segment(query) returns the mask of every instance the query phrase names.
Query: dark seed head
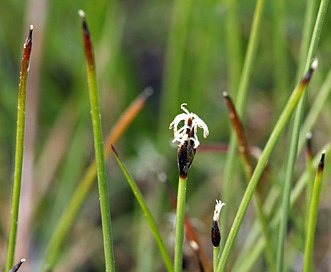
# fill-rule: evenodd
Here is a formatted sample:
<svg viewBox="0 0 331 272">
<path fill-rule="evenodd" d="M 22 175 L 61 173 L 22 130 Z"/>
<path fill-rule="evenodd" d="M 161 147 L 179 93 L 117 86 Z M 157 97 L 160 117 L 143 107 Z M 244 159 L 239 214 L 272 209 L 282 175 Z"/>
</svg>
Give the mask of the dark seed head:
<svg viewBox="0 0 331 272">
<path fill-rule="evenodd" d="M 194 141 L 192 140 L 187 140 L 179 147 L 178 152 L 178 164 L 180 175 L 186 177 L 189 169 L 193 161 L 195 155 L 196 149 L 194 149 Z"/>
<path fill-rule="evenodd" d="M 218 222 L 213 220 L 212 224 L 211 235 L 211 240 L 214 247 L 218 247 L 220 243 L 221 239 L 221 235 Z"/>
</svg>

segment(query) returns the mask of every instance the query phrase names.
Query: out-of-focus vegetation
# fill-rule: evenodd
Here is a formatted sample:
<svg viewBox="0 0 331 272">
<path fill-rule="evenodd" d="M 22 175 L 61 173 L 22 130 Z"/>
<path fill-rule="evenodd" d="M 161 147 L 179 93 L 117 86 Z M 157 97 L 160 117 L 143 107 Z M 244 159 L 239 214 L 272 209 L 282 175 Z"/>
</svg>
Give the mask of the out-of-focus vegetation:
<svg viewBox="0 0 331 272">
<path fill-rule="evenodd" d="M 174 214 L 167 186 L 162 181 L 165 174 L 170 185 L 177 189 L 178 175 L 175 147 L 171 144 L 172 133 L 168 128 L 175 115 L 180 113 L 180 104 L 186 101 L 188 110 L 197 113 L 208 125 L 211 135 L 201 143 L 188 177 L 187 211 L 211 268 L 212 248 L 210 240 L 210 227 L 216 198 L 226 201 L 227 221 L 221 223 L 222 241 L 226 238 L 246 187 L 244 173 L 237 153 L 235 157 L 235 169 L 230 188 L 224 189 L 225 167 L 228 153 L 215 148 L 230 143 L 231 128 L 222 92 L 226 90 L 235 102 L 253 20 L 255 1 L 115 1 L 44 1 L 31 0 L 26 2 L 2 0 L 0 4 L 0 189 L 0 268 L 5 266 L 13 176 L 18 83 L 23 43 L 30 24 L 34 25 L 32 56 L 27 86 L 26 131 L 20 213 L 15 261 L 27 258 L 20 271 L 35 271 L 42 265 L 45 250 L 57 223 L 94 156 L 85 63 L 78 10 L 84 8 L 93 40 L 101 105 L 103 130 L 105 137 L 130 103 L 147 87 L 153 88 L 153 94 L 116 145 L 121 157 L 137 182 L 155 217 L 169 251 L 173 250 Z M 262 149 L 299 78 L 304 74 L 302 66 L 306 59 L 300 55 L 307 3 L 298 0 L 288 2 L 275 0 L 266 2 L 263 8 L 257 49 L 247 87 L 248 92 L 242 118 L 250 145 Z M 111 155 L 107 164 L 116 266 L 118 271 L 164 271 L 164 266 L 147 224 L 125 179 L 114 159 Z M 104 271 L 104 262 L 97 183 L 95 182 L 62 245 L 54 271 Z M 330 166 L 327 153 L 314 248 L 314 266 L 324 272 L 331 269 L 330 250 L 331 246 Z M 303 191 L 290 211 L 285 252 L 285 266 L 292 271 L 300 271 L 306 237 L 307 213 L 306 196 Z M 317 52 L 319 66 L 308 89 L 304 119 L 312 113 L 312 107 L 324 86 L 326 94 L 331 87 L 331 38 L 330 34 L 331 14 L 329 9 L 326 14 Z M 272 189 L 281 189 L 285 175 L 292 123 L 291 122 L 269 160 L 268 172 L 259 184 L 258 191 L 263 200 Z M 326 95 L 319 103 L 324 104 L 311 128 L 314 155 L 330 142 L 331 126 L 330 96 Z M 257 229 L 255 208 L 249 207 L 229 260 L 229 271 L 235 267 L 237 257 L 244 251 L 248 236 Z M 307 167 L 301 143 L 293 179 L 294 186 Z M 184 259 L 188 270 L 196 272 L 197 266 L 190 248 L 184 244 Z M 254 261 L 249 271 L 268 271 L 269 267 L 262 252 Z M 315 21 L 319 3 L 310 4 Z M 278 231 L 271 228 L 273 241 L 276 245 Z M 215 144 L 212 150 L 207 151 L 208 144 Z M 282 197 L 277 196 L 277 203 L 279 207 Z M 305 139 L 301 134 L 300 143 Z"/>
</svg>

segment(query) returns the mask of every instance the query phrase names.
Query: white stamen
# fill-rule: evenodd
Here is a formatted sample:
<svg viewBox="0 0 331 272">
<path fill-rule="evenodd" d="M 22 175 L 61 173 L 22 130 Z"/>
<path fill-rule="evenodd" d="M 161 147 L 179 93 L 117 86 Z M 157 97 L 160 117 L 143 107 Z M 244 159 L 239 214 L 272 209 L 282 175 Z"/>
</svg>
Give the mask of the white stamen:
<svg viewBox="0 0 331 272">
<path fill-rule="evenodd" d="M 218 223 L 220 214 L 222 207 L 226 204 L 224 203 L 220 200 L 216 200 L 216 203 L 214 211 L 213 221 L 217 221 Z"/>
<path fill-rule="evenodd" d="M 174 133 L 174 138 L 173 143 L 178 142 L 178 146 L 180 146 L 186 142 L 184 141 L 192 140 L 194 143 L 194 148 L 196 149 L 199 145 L 200 143 L 197 136 L 197 127 L 203 129 L 203 135 L 205 139 L 209 134 L 209 131 L 207 126 L 196 114 L 192 113 L 190 113 L 184 106 L 188 105 L 186 103 L 182 103 L 181 108 L 185 113 L 178 114 L 170 124 L 169 129 L 173 129 Z M 188 128 L 191 132 L 193 129 L 193 137 L 188 138 L 188 134 L 187 132 Z M 184 121 L 184 125 L 182 127 L 178 128 L 181 122 Z M 189 122 L 190 119 L 190 124 Z"/>
</svg>

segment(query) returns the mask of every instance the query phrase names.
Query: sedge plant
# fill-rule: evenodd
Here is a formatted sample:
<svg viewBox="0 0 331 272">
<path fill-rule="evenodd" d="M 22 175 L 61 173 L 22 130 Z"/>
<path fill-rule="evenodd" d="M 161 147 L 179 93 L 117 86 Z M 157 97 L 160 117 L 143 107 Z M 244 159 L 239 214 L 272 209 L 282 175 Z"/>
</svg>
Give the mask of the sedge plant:
<svg viewBox="0 0 331 272">
<path fill-rule="evenodd" d="M 21 68 L 19 86 L 18 95 L 17 118 L 16 141 L 15 162 L 14 175 L 14 179 L 12 197 L 12 203 L 10 223 L 10 227 L 8 243 L 7 254 L 6 271 L 8 271 L 12 268 L 14 261 L 15 251 L 17 232 L 18 220 L 20 197 L 21 188 L 22 170 L 23 159 L 24 143 L 25 121 L 26 86 L 30 62 L 30 58 L 32 49 L 32 37 L 33 27 L 31 24 L 28 36 L 25 41 L 24 46 Z"/>
<path fill-rule="evenodd" d="M 83 38 L 86 58 L 87 73 L 89 88 L 89 94 L 91 111 L 93 132 L 94 138 L 95 156 L 96 160 L 99 194 L 102 225 L 103 239 L 106 271 L 110 272 L 115 270 L 115 262 L 114 258 L 112 234 L 111 221 L 108 186 L 105 163 L 103 139 L 101 121 L 99 96 L 96 77 L 96 73 L 93 48 L 90 34 L 85 17 L 85 13 L 81 10 L 78 11 L 82 21 Z"/>
</svg>

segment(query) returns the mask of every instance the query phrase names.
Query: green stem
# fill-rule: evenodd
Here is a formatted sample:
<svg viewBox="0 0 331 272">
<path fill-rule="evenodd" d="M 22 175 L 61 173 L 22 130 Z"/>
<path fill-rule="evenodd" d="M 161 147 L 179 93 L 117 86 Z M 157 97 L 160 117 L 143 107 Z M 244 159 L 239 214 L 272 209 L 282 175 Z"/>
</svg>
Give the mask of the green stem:
<svg viewBox="0 0 331 272">
<path fill-rule="evenodd" d="M 230 252 L 232 248 L 248 206 L 251 199 L 265 167 L 272 151 L 276 144 L 280 136 L 289 120 L 303 93 L 310 78 L 312 71 L 310 70 L 300 83 L 295 89 L 290 98 L 273 130 L 257 165 L 253 173 L 244 195 L 235 218 L 230 232 L 227 240 L 218 266 L 216 271 L 225 271 L 226 264 L 229 258 Z"/>
<path fill-rule="evenodd" d="M 297 109 L 295 114 L 288 156 L 288 162 L 286 168 L 285 178 L 283 191 L 282 206 L 282 217 L 279 230 L 278 237 L 277 260 L 277 271 L 284 271 L 284 256 L 285 252 L 284 248 L 287 226 L 290 203 L 290 195 L 293 181 L 294 171 L 298 150 L 298 146 L 300 131 L 303 119 L 306 96 L 305 92 L 300 101 Z M 326 11 L 327 10 L 328 0 L 321 0 L 320 6 L 313 33 L 309 48 L 305 66 L 307 69 L 311 63 L 311 61 L 314 56 L 316 52 L 323 24 Z"/>
<path fill-rule="evenodd" d="M 252 271 L 251 266 L 255 263 L 257 259 L 262 253 L 265 247 L 265 242 L 264 237 L 260 235 L 261 229 L 258 228 L 259 226 L 257 222 L 255 222 L 256 228 L 254 225 L 251 230 L 253 230 L 247 238 L 247 242 L 244 248 L 240 253 L 233 267 L 233 271 Z M 291 195 L 290 204 L 292 208 L 300 197 L 307 183 L 309 178 L 309 174 L 307 169 L 301 176 L 296 183 L 292 191 Z M 272 190 L 269 194 L 265 202 L 266 209 L 270 215 L 271 211 L 272 213 L 273 208 L 277 203 L 276 201 L 280 192 L 277 190 Z M 273 216 L 269 227 L 273 230 L 277 229 L 281 216 L 281 212 L 279 209 Z M 313 167 L 317 166 L 320 160 L 320 156 L 316 156 L 313 160 Z M 331 148 L 330 144 L 325 145 L 322 150 L 326 150 L 326 153 L 329 153 Z M 247 260 L 251 260 L 248 263 Z"/>
<path fill-rule="evenodd" d="M 137 185 L 125 166 L 120 159 L 114 147 L 115 146 L 112 146 L 113 152 L 117 161 L 123 172 L 141 208 L 151 229 L 153 235 L 158 245 L 160 251 L 162 255 L 163 259 L 168 271 L 173 271 L 173 265 L 170 257 L 163 242 L 163 240 L 159 232 L 158 227 L 155 220 L 152 215 Z"/>
<path fill-rule="evenodd" d="M 80 208 L 86 197 L 90 191 L 90 189 L 94 183 L 96 175 L 96 163 L 94 159 L 86 170 L 70 200 L 52 232 L 51 237 L 45 251 L 44 264 L 42 268 L 43 271 L 51 269 L 54 267 L 57 257 L 61 248 L 61 245 L 74 221 L 74 219 L 77 215 Z M 151 89 L 146 89 L 126 110 L 121 116 L 113 127 L 105 142 L 105 158 L 108 158 L 111 151 L 110 148 L 111 143 L 116 144 L 126 129 L 138 113 L 143 107 L 147 99 L 151 94 Z"/>
<path fill-rule="evenodd" d="M 175 270 L 173 271 L 177 272 L 182 271 L 183 259 L 183 252 L 184 230 L 184 223 L 185 209 L 186 193 L 187 181 L 187 177 L 182 177 L 180 174 L 179 179 L 178 189 L 177 202 L 176 219 L 175 240 L 175 251 L 174 266 Z"/>
<path fill-rule="evenodd" d="M 239 145 L 238 148 L 244 170 L 246 181 L 249 182 L 253 171 L 253 167 L 250 155 L 248 142 L 245 133 L 242 123 L 238 115 L 235 107 L 231 99 L 225 91 L 223 94 L 223 96 L 226 102 L 229 112 L 230 119 L 236 134 Z M 260 198 L 258 192 L 254 192 L 254 202 L 262 229 L 263 234 L 265 238 L 267 246 L 266 249 L 266 259 L 270 265 L 271 271 L 275 271 L 274 253 L 274 249 L 272 243 L 271 236 L 267 224 L 267 218 L 263 209 Z"/>
<path fill-rule="evenodd" d="M 320 196 L 322 181 L 323 172 L 324 164 L 325 151 L 324 151 L 321 158 L 315 178 L 314 183 L 313 192 L 311 200 L 311 203 L 309 215 L 308 228 L 307 238 L 305 248 L 305 255 L 304 259 L 303 272 L 313 271 L 312 270 L 312 255 L 314 243 L 314 235 L 316 226 L 318 211 L 318 207 Z"/>
<path fill-rule="evenodd" d="M 96 72 L 94 60 L 92 44 L 90 35 L 86 21 L 84 12 L 80 10 L 79 14 L 82 20 L 83 36 L 86 58 L 87 71 L 89 90 L 90 105 L 91 109 L 93 133 L 94 137 L 94 143 L 97 172 L 99 195 L 101 214 L 103 238 L 106 271 L 115 271 L 115 265 L 113 247 L 112 237 L 111 220 L 107 178 L 105 165 L 104 148 L 102 132 L 100 107 L 99 102 L 99 97 L 96 78 Z"/>
<path fill-rule="evenodd" d="M 25 120 L 26 87 L 27 78 L 28 74 L 30 57 L 32 48 L 32 39 L 33 25 L 30 26 L 29 34 L 24 44 L 24 48 L 20 76 L 18 98 L 17 118 L 16 141 L 15 160 L 14 177 L 12 198 L 12 202 L 10 224 L 8 243 L 7 256 L 6 267 L 6 271 L 9 271 L 12 267 L 14 262 L 14 258 L 16 242 L 18 222 L 19 207 L 21 186 L 22 168 L 23 158 L 24 142 Z"/>
<path fill-rule="evenodd" d="M 257 50 L 259 41 L 259 34 L 261 26 L 263 8 L 265 0 L 258 0 L 256 4 L 250 37 L 245 58 L 237 94 L 236 99 L 236 105 L 239 117 L 243 115 L 245 108 L 249 79 L 250 79 Z M 225 203 L 228 203 L 231 196 L 231 184 L 233 180 L 237 158 L 236 154 L 237 150 L 237 141 L 234 133 L 231 133 L 229 148 L 225 164 L 223 190 L 224 197 L 223 198 Z M 240 66 L 240 58 L 234 57 L 235 63 L 230 64 L 231 70 L 231 79 L 233 84 L 237 77 L 237 73 Z M 235 47 L 231 44 L 228 44 L 228 49 L 232 56 L 236 54 L 240 44 Z M 227 31 L 227 36 L 233 40 L 235 39 L 230 32 L 232 29 L 229 24 Z M 228 218 L 228 212 L 226 208 L 223 215 L 223 221 L 227 222 Z M 233 20 L 232 16 L 236 17 L 237 16 L 230 11 L 231 15 L 229 14 L 228 20 Z M 229 8 L 236 4 L 232 1 L 228 0 Z M 233 91 L 237 86 L 231 88 Z M 232 62 L 232 58 L 228 61 Z"/>
<path fill-rule="evenodd" d="M 306 137 L 307 144 L 306 153 L 306 169 L 308 173 L 308 177 L 306 189 L 305 210 L 306 208 L 305 215 L 305 222 L 308 222 L 310 205 L 311 202 L 311 198 L 313 190 L 313 159 L 312 140 L 312 135 L 310 132 Z M 307 236 L 308 228 L 308 223 L 305 228 L 306 234 Z"/>
<path fill-rule="evenodd" d="M 219 245 L 218 247 L 213 246 L 213 271 L 217 271 L 216 270 L 219 259 L 219 255 L 220 249 Z"/>
</svg>

